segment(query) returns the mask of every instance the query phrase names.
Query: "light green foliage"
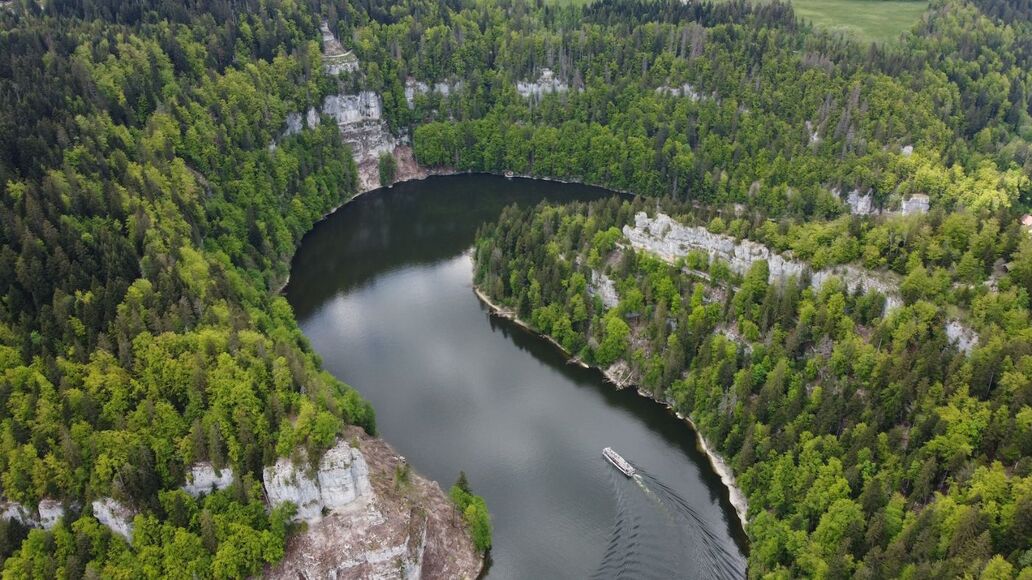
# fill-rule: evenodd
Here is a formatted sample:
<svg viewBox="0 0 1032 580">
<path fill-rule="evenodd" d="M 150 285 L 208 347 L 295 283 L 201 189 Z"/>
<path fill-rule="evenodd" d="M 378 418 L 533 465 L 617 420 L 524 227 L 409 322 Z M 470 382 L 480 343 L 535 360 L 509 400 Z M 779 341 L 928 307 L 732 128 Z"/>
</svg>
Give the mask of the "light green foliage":
<svg viewBox="0 0 1032 580">
<path fill-rule="evenodd" d="M 837 33 L 842 33 L 853 37 L 862 42 L 891 43 L 898 42 L 900 35 L 914 26 L 928 7 L 928 3 L 921 0 L 793 0 L 793 6 L 798 17 L 818 27 Z"/>
<path fill-rule="evenodd" d="M 96 2 L 84 15 L 76 5 L 47 5 L 40 14 L 0 15 L 6 49 L 2 84 L 27 96 L 0 114 L 5 139 L 0 156 L 0 214 L 5 224 L 0 271 L 0 368 L 5 402 L 0 408 L 0 485 L 3 497 L 32 506 L 46 497 L 85 507 L 95 498 L 113 496 L 138 512 L 132 546 L 75 509 L 56 529 L 2 544 L 3 577 L 237 577 L 253 575 L 282 557 L 289 526 L 277 511 L 267 516 L 259 482 L 263 465 L 301 445 L 316 458 L 348 423 L 375 429 L 371 408 L 355 392 L 320 370 L 283 299 L 269 292 L 284 279 L 295 244 L 319 217 L 356 190 L 356 169 L 335 127 L 323 127 L 269 144 L 280 135 L 286 113 L 302 109 L 329 89 L 318 74 L 318 54 L 307 40 L 318 35 L 318 18 L 305 7 L 282 2 L 212 20 L 208 3 L 188 8 L 148 2 L 144 19 L 113 17 L 118 2 Z M 232 488 L 198 501 L 177 492 L 190 465 L 201 460 L 233 469 L 238 481 Z M 35 41 L 41 33 L 63 48 L 52 52 Z"/>
<path fill-rule="evenodd" d="M 450 496 L 471 534 L 476 548 L 481 553 L 486 552 L 492 546 L 492 529 L 489 515 L 486 504 L 482 497 L 472 493 L 464 472 L 462 472 L 457 483 L 450 489 Z"/>
<path fill-rule="evenodd" d="M 603 339 L 595 354 L 595 360 L 600 366 L 605 367 L 615 362 L 626 354 L 629 343 L 630 330 L 626 322 L 622 320 L 616 312 L 612 311 L 607 315 L 603 325 Z"/>
</svg>

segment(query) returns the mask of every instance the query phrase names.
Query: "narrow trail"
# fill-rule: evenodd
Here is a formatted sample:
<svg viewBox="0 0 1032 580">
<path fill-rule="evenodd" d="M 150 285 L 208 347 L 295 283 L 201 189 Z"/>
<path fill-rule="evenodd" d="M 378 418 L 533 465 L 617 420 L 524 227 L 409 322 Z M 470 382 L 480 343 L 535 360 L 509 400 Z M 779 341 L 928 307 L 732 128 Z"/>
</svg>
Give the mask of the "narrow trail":
<svg viewBox="0 0 1032 580">
<path fill-rule="evenodd" d="M 614 490 L 616 515 L 606 552 L 594 576 L 599 579 L 618 578 L 675 578 L 684 576 L 685 570 L 696 569 L 703 563 L 706 572 L 705 577 L 716 579 L 735 579 L 740 577 L 745 563 L 735 554 L 727 550 L 694 508 L 675 490 L 636 464 L 637 475 L 629 479 L 612 470 L 608 470 L 610 482 Z M 647 517 L 658 512 L 662 517 Z"/>
</svg>

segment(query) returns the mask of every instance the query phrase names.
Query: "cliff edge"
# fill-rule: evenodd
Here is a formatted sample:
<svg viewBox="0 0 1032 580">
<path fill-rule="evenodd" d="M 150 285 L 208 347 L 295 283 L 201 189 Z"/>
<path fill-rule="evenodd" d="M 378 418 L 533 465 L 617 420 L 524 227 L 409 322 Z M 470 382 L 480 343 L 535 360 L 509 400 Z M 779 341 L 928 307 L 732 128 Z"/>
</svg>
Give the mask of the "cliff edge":
<svg viewBox="0 0 1032 580">
<path fill-rule="evenodd" d="M 271 467 L 266 483 L 275 477 L 278 497 L 289 497 L 292 485 L 312 496 L 327 492 L 325 483 L 347 471 L 349 492 L 339 495 L 348 499 L 299 514 L 309 527 L 288 541 L 285 557 L 275 566 L 266 569 L 265 576 L 272 578 L 308 579 L 325 578 L 476 578 L 481 571 L 482 557 L 478 554 L 458 512 L 446 493 L 436 483 L 408 470 L 403 459 L 384 441 L 368 436 L 360 428 L 350 427 L 338 445 L 327 454 L 334 465 L 328 471 L 325 459 L 313 474 L 282 461 Z M 351 456 L 350 468 L 346 468 L 336 455 Z"/>
</svg>

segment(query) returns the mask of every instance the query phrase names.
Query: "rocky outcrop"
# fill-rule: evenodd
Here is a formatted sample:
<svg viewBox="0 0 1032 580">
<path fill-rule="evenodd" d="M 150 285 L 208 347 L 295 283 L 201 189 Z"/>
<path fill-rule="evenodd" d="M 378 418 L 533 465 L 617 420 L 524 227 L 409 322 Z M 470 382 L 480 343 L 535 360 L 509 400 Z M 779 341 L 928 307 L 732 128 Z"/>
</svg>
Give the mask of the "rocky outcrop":
<svg viewBox="0 0 1032 580">
<path fill-rule="evenodd" d="M 540 72 L 538 79 L 533 81 L 527 80 L 517 81 L 516 87 L 517 93 L 526 98 L 532 97 L 539 98 L 546 94 L 566 92 L 569 90 L 569 86 L 564 82 L 558 79 L 552 70 L 544 67 Z"/>
<path fill-rule="evenodd" d="M 130 542 L 132 541 L 134 512 L 128 507 L 113 498 L 102 498 L 92 502 L 93 516 L 101 523 Z"/>
<path fill-rule="evenodd" d="M 319 465 L 318 475 L 308 479 L 321 493 L 331 489 L 338 498 L 350 496 L 346 473 L 356 474 L 356 457 L 363 458 L 362 464 L 368 471 L 363 479 L 369 486 L 366 490 L 356 486 L 354 499 L 317 520 L 310 522 L 306 531 L 289 539 L 285 556 L 276 566 L 267 568 L 264 575 L 271 578 L 307 579 L 326 578 L 342 579 L 389 578 L 476 578 L 480 571 L 482 562 L 463 526 L 461 515 L 438 485 L 410 472 L 407 483 L 398 480 L 397 473 L 405 468 L 404 461 L 385 442 L 368 436 L 358 428 L 351 427 L 344 436 L 356 446 L 340 442 Z"/>
<path fill-rule="evenodd" d="M 847 196 L 845 201 L 850 208 L 850 214 L 864 216 L 874 213 L 873 206 L 873 197 L 870 190 L 863 194 L 857 189 L 853 189 Z"/>
<path fill-rule="evenodd" d="M 792 277 L 799 279 L 809 271 L 812 288 L 819 288 L 833 278 L 837 278 L 851 291 L 858 288 L 864 292 L 878 291 L 886 298 L 885 313 L 903 305 L 898 277 L 888 273 L 874 272 L 851 264 L 839 265 L 813 271 L 804 262 L 773 252 L 764 245 L 748 240 L 738 241 L 729 236 L 712 233 L 701 227 L 686 226 L 662 213 L 651 219 L 644 211 L 635 215 L 635 226 L 624 226 L 623 233 L 633 247 L 653 254 L 668 262 L 674 262 L 694 250 L 704 251 L 712 258 L 726 262 L 734 273 L 744 275 L 754 263 L 763 259 L 768 263 L 770 281 L 780 281 Z M 944 329 L 952 345 L 969 355 L 978 343 L 978 333 L 956 320 L 950 320 Z"/>
<path fill-rule="evenodd" d="M 400 167 L 403 161 L 397 152 L 405 143 L 392 134 L 383 118 L 381 98 L 373 91 L 363 91 L 357 94 L 340 94 L 327 96 L 320 109 L 311 108 L 304 116 L 297 112 L 288 114 L 285 121 L 286 125 L 280 139 L 296 134 L 306 128 L 315 128 L 320 124 L 323 116 L 328 116 L 337 124 L 343 139 L 350 147 L 359 170 L 360 191 L 365 191 L 379 186 L 378 161 L 382 154 L 394 154 Z M 398 179 L 408 179 L 402 173 L 399 166 Z M 275 142 L 270 147 L 275 148 Z"/>
<path fill-rule="evenodd" d="M 693 86 L 688 83 L 684 83 L 682 86 L 671 86 L 665 85 L 656 88 L 655 92 L 658 94 L 670 96 L 687 98 L 692 101 L 698 101 L 703 96 L 695 90 Z"/>
<path fill-rule="evenodd" d="M 606 308 L 615 308 L 619 303 L 619 296 L 616 290 L 614 282 L 607 276 L 603 273 L 593 270 L 591 270 L 591 279 L 588 287 L 589 293 L 593 296 L 598 296 Z"/>
<path fill-rule="evenodd" d="M 186 483 L 180 488 L 195 497 L 200 495 L 227 488 L 232 484 L 234 477 L 233 469 L 226 467 L 217 470 L 210 462 L 200 462 L 192 466 L 186 477 Z"/>
<path fill-rule="evenodd" d="M 380 186 L 377 167 L 380 156 L 387 153 L 397 156 L 396 150 L 405 143 L 393 135 L 383 117 L 382 102 L 379 95 L 371 91 L 362 91 L 356 94 L 337 94 L 327 96 L 319 108 L 311 107 L 306 113 L 292 112 L 286 116 L 284 129 L 277 141 L 298 133 L 307 128 L 311 129 L 319 126 L 324 115 L 330 117 L 337 125 L 345 142 L 349 145 L 359 170 L 360 192 Z M 358 61 L 351 52 L 345 51 L 324 21 L 322 26 L 323 42 L 323 60 L 328 74 L 358 71 Z M 442 90 L 448 92 L 453 87 L 445 85 Z M 275 140 L 269 147 L 275 149 Z M 434 90 L 441 88 L 439 83 Z"/>
<path fill-rule="evenodd" d="M 303 462 L 299 465 L 286 458 L 281 458 L 272 466 L 266 467 L 263 473 L 263 481 L 269 502 L 273 505 L 289 501 L 297 506 L 296 520 L 315 522 L 322 518 L 324 514 L 345 507 L 363 495 L 368 494 L 371 488 L 368 477 L 368 468 L 360 451 L 352 448 L 346 441 L 339 441 L 335 446 L 326 452 L 314 472 Z"/>
<path fill-rule="evenodd" d="M 65 516 L 65 509 L 63 503 L 57 500 L 48 498 L 40 501 L 38 506 L 39 524 L 43 529 L 50 530 Z"/>
<path fill-rule="evenodd" d="M 9 520 L 16 521 L 22 525 L 28 527 L 38 527 L 39 523 L 32 511 L 19 503 L 15 502 L 4 501 L 0 503 L 0 520 Z"/>
<path fill-rule="evenodd" d="M 323 55 L 322 59 L 324 68 L 328 74 L 334 75 L 338 75 L 345 72 L 349 73 L 356 72 L 359 68 L 359 62 L 356 56 L 350 51 L 345 50 L 343 46 L 332 32 L 327 22 L 323 21 L 321 25 L 321 29 L 323 48 Z"/>
<path fill-rule="evenodd" d="M 0 520 L 14 520 L 27 527 L 34 528 L 52 529 L 60 519 L 65 516 L 65 509 L 63 503 L 55 499 L 45 498 L 39 502 L 37 509 L 33 509 L 17 502 L 0 501 Z"/>
<path fill-rule="evenodd" d="M 946 325 L 945 329 L 949 342 L 959 350 L 969 355 L 977 345 L 979 341 L 979 337 L 975 331 L 967 327 L 957 320 L 949 320 Z"/>
<path fill-rule="evenodd" d="M 434 93 L 446 97 L 453 93 L 461 90 L 463 86 L 462 81 L 457 81 L 453 83 L 444 82 L 440 82 L 430 85 L 424 82 L 416 80 L 410 77 L 406 81 L 404 92 L 407 104 L 410 109 L 415 107 L 415 100 L 418 95 L 422 95 Z"/>
<path fill-rule="evenodd" d="M 903 215 L 914 215 L 928 213 L 930 204 L 928 196 L 924 194 L 914 194 L 901 202 L 901 211 Z"/>
<path fill-rule="evenodd" d="M 651 218 L 641 211 L 635 217 L 635 227 L 625 226 L 623 232 L 634 248 L 652 253 L 669 262 L 673 262 L 694 250 L 704 251 L 713 259 L 718 259 L 727 263 L 733 272 L 744 275 L 754 263 L 763 260 L 768 263 L 770 281 L 784 280 L 790 277 L 801 279 L 804 273 L 812 271 L 804 262 L 787 257 L 772 251 L 764 245 L 748 240 L 738 241 L 729 236 L 711 233 L 703 227 L 684 226 L 663 213 Z M 865 292 L 878 291 L 886 297 L 886 311 L 896 308 L 902 304 L 897 281 L 887 274 L 877 274 L 852 265 L 841 265 L 811 272 L 811 285 L 817 289 L 833 277 L 838 278 L 850 289 L 860 288 Z"/>
</svg>

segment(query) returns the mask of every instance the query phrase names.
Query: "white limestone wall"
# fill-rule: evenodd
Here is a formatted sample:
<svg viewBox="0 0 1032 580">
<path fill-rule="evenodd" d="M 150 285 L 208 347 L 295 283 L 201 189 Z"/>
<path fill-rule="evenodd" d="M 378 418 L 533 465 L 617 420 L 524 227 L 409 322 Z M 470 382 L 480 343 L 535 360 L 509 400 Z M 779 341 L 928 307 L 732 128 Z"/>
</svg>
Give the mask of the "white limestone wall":
<svg viewBox="0 0 1032 580">
<path fill-rule="evenodd" d="M 800 278 L 809 268 L 806 264 L 772 251 L 764 245 L 748 240 L 738 241 L 729 236 L 711 233 L 703 227 L 683 225 L 662 213 L 651 219 L 644 211 L 635 215 L 635 226 L 624 226 L 623 233 L 635 249 L 649 252 L 669 262 L 673 262 L 695 250 L 705 251 L 711 259 L 718 259 L 727 263 L 733 272 L 743 276 L 756 261 L 767 260 L 770 280 L 782 280 L 792 277 Z M 885 313 L 903 305 L 897 279 L 850 264 L 834 266 L 811 272 L 811 286 L 818 289 L 834 276 L 842 281 L 849 290 L 859 287 L 863 292 L 877 291 L 886 297 Z M 977 333 L 957 320 L 950 320 L 945 327 L 947 336 L 953 346 L 969 355 L 979 341 Z"/>
<path fill-rule="evenodd" d="M 792 277 L 800 278 L 810 268 L 804 262 L 787 257 L 772 251 L 762 244 L 748 240 L 738 241 L 727 235 L 711 233 L 703 227 L 683 225 L 662 213 L 651 219 L 645 212 L 639 212 L 635 217 L 635 227 L 625 226 L 623 232 L 633 247 L 652 253 L 669 262 L 673 262 L 694 250 L 704 251 L 713 259 L 718 259 L 727 263 L 732 271 L 743 276 L 755 262 L 762 260 L 768 263 L 770 280 L 782 280 Z M 812 272 L 812 286 L 819 289 L 829 278 L 836 277 L 842 280 L 848 288 L 853 289 L 859 286 L 864 292 L 877 291 L 886 296 L 886 312 L 902 305 L 897 284 L 883 276 L 852 265 L 839 265 Z"/>
<path fill-rule="evenodd" d="M 234 477 L 233 469 L 226 467 L 217 471 L 210 462 L 200 462 L 192 466 L 186 477 L 186 483 L 180 488 L 195 497 L 200 495 L 227 488 L 232 484 Z"/>
<path fill-rule="evenodd" d="M 331 511 L 347 506 L 359 498 L 372 495 L 372 489 L 369 479 L 369 470 L 362 453 L 344 441 L 340 441 L 325 453 L 314 473 L 310 473 L 307 465 L 296 465 L 287 458 L 281 458 L 272 466 L 264 469 L 263 480 L 269 503 L 273 505 L 289 501 L 297 505 L 296 519 L 308 522 L 319 521 L 324 509 Z"/>
<path fill-rule="evenodd" d="M 133 526 L 132 520 L 136 515 L 129 507 L 114 499 L 109 497 L 96 500 L 92 503 L 93 513 L 94 517 L 102 524 L 110 528 L 113 532 L 122 536 L 128 541 L 132 542 Z"/>
</svg>

